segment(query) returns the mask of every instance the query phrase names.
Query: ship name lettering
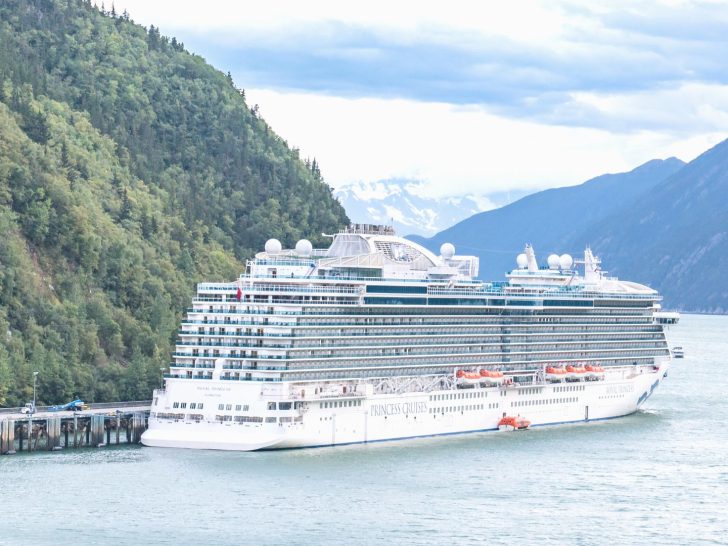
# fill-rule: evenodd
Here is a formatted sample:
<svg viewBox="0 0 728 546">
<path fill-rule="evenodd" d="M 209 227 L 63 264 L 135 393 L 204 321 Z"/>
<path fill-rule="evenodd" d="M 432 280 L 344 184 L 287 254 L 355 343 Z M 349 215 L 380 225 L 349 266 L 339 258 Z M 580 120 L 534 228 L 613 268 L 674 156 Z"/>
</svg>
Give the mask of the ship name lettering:
<svg viewBox="0 0 728 546">
<path fill-rule="evenodd" d="M 607 386 L 606 391 L 607 394 L 616 394 L 634 392 L 634 384 L 624 384 L 622 385 L 615 385 Z"/>
<path fill-rule="evenodd" d="M 377 417 L 378 416 L 384 416 L 406 414 L 426 413 L 428 411 L 426 402 L 414 402 L 387 403 L 383 404 L 375 404 L 370 407 L 370 415 Z"/>
</svg>

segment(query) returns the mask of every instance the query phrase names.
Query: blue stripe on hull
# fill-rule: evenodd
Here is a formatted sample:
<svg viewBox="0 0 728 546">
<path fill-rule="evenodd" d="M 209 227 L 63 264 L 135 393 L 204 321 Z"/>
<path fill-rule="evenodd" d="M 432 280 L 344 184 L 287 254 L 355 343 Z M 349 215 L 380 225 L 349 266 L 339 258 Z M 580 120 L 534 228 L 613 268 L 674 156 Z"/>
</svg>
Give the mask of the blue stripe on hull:
<svg viewBox="0 0 728 546">
<path fill-rule="evenodd" d="M 500 431 L 497 427 L 495 428 L 479 429 L 475 430 L 443 433 L 422 435 L 399 437 L 365 441 L 360 441 L 331 444 L 325 444 L 280 448 L 264 448 L 259 451 L 286 450 L 320 448 L 344 446 L 406 440 L 422 438 L 430 438 L 444 436 L 471 434 L 478 433 Z M 589 423 L 599 421 L 603 421 L 621 418 L 636 413 L 639 409 L 635 409 L 634 411 L 624 414 L 611 417 L 607 417 L 591 419 L 583 419 L 568 421 L 564 421 L 534 425 L 530 428 L 582 423 Z"/>
</svg>

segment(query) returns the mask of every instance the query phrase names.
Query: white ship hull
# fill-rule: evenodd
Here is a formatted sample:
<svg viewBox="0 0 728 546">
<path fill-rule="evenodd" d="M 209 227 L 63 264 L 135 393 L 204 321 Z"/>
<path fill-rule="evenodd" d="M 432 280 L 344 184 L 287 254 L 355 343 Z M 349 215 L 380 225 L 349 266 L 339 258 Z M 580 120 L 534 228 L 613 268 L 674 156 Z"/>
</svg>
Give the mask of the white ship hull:
<svg viewBox="0 0 728 546">
<path fill-rule="evenodd" d="M 337 445 L 497 430 L 502 419 L 538 426 L 608 419 L 634 413 L 664 378 L 671 357 L 662 326 L 654 317 L 660 294 L 646 286 L 605 276 L 590 248 L 584 252 L 584 276 L 579 276 L 569 255 L 549 256 L 547 267 L 539 267 L 532 247 L 528 245 L 504 284 L 477 281 L 477 257 L 456 255 L 453 245 L 444 244 L 439 256 L 410 241 L 395 236 L 390 226 L 353 225 L 334 235 L 330 248 L 313 250 L 309 241 L 299 241 L 294 249 L 283 250 L 279 241 L 270 239 L 235 283 L 201 283 L 182 323 L 164 389 L 155 392 L 148 428 L 141 441 L 148 446 L 233 450 L 285 449 Z"/>
<path fill-rule="evenodd" d="M 221 421 L 214 408 L 240 405 L 240 400 L 251 400 L 251 386 L 227 381 L 206 381 L 204 385 L 191 385 L 194 381 L 168 382 L 167 390 L 157 394 L 159 400 L 142 441 L 146 446 L 243 451 L 330 446 L 499 430 L 498 422 L 505 415 L 520 415 L 531 421 L 531 427 L 595 421 L 614 418 L 635 413 L 667 374 L 668 361 L 656 366 L 611 370 L 603 381 L 585 381 L 522 386 L 467 388 L 398 394 L 364 394 L 358 397 L 354 393 L 300 402 L 298 408 L 285 411 L 265 409 L 273 398 L 258 387 L 258 403 L 250 404 L 246 413 L 260 415 L 261 423 Z M 200 396 L 194 389 L 204 389 L 206 397 L 204 418 L 200 420 L 156 418 L 163 404 L 171 404 L 171 399 L 188 399 Z M 233 420 L 236 411 L 227 411 Z"/>
</svg>

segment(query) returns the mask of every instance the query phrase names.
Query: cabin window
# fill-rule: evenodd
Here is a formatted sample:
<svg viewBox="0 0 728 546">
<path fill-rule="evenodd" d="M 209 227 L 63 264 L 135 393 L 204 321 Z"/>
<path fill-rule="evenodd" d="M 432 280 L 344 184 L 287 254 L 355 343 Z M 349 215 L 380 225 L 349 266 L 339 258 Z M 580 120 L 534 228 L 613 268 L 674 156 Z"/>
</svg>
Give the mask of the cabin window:
<svg viewBox="0 0 728 546">
<path fill-rule="evenodd" d="M 219 410 L 224 410 L 224 404 L 219 404 L 218 409 Z"/>
<path fill-rule="evenodd" d="M 292 406 L 292 403 L 290 402 L 280 402 L 278 405 L 278 409 L 281 410 L 290 410 Z"/>
<path fill-rule="evenodd" d="M 173 408 L 179 408 L 179 402 L 174 402 L 173 404 Z"/>
</svg>

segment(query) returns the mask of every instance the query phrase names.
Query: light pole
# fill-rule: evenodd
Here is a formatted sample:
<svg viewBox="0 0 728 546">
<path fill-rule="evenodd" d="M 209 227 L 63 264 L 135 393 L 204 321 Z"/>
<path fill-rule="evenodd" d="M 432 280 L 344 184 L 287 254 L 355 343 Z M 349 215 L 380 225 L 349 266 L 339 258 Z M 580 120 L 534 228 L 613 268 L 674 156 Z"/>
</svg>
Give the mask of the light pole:
<svg viewBox="0 0 728 546">
<path fill-rule="evenodd" d="M 36 383 L 37 377 L 39 373 L 40 372 L 36 371 L 34 372 L 33 373 L 33 412 L 35 412 L 36 408 Z"/>
</svg>

